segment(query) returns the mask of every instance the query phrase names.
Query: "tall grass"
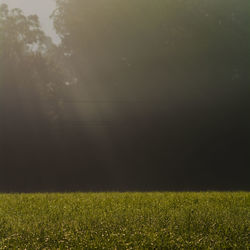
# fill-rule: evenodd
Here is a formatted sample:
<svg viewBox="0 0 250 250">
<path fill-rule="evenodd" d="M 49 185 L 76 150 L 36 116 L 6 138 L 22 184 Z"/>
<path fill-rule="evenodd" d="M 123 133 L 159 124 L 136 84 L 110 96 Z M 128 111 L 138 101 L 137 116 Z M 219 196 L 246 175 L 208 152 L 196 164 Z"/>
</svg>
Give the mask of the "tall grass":
<svg viewBox="0 0 250 250">
<path fill-rule="evenodd" d="M 246 192 L 223 192 L 189 193 L 154 192 L 150 193 L 72 193 L 62 194 L 58 193 L 44 194 L 0 194 L 0 249 L 88 249 L 192 249 L 196 248 L 217 249 L 249 249 L 250 217 L 250 194 Z"/>
</svg>

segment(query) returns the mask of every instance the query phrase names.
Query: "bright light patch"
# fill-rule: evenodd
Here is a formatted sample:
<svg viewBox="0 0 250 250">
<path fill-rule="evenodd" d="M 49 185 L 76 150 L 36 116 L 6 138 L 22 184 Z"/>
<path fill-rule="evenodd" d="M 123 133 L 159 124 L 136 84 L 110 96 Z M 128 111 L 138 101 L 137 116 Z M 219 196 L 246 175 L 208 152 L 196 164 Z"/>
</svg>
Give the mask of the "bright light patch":
<svg viewBox="0 0 250 250">
<path fill-rule="evenodd" d="M 58 43 L 59 39 L 54 30 L 52 20 L 49 18 L 56 6 L 55 1 L 51 0 L 36 1 L 32 0 L 0 0 L 0 4 L 6 3 L 9 7 L 10 9 L 14 8 L 18 8 L 22 9 L 25 15 L 37 14 L 39 17 L 42 28 L 45 32 L 48 35 L 52 38 L 54 42 Z"/>
</svg>

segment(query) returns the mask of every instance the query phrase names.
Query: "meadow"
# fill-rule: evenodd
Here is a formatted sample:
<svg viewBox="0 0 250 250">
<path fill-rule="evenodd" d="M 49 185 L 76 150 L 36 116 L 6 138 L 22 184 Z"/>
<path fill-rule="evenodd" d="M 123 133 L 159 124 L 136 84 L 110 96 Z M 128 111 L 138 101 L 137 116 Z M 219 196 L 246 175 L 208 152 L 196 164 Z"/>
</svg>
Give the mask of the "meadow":
<svg viewBox="0 0 250 250">
<path fill-rule="evenodd" d="M 161 192 L 139 193 L 134 192 L 128 193 L 111 192 L 109 193 L 57 193 L 13 194 L 0 194 L 0 249 L 249 249 L 250 217 L 250 192 Z"/>
</svg>

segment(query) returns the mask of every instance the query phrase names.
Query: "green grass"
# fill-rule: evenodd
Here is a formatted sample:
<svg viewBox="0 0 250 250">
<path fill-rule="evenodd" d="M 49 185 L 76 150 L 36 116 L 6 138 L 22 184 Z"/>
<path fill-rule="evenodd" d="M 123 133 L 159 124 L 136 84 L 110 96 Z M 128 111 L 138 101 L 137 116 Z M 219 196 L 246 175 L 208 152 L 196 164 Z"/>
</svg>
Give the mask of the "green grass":
<svg viewBox="0 0 250 250">
<path fill-rule="evenodd" d="M 168 193 L 154 192 L 156 193 L 93 193 L 45 194 L 0 194 L 0 249 L 111 249 L 225 249 L 249 249 L 250 217 L 250 192 L 234 192 Z"/>
</svg>

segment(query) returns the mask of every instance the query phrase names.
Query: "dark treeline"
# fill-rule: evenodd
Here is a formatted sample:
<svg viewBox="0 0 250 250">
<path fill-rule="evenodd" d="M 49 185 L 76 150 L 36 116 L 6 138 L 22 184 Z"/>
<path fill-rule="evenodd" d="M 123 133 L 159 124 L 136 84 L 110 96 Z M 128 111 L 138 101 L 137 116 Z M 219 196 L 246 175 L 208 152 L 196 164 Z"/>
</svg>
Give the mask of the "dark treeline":
<svg viewBox="0 0 250 250">
<path fill-rule="evenodd" d="M 0 6 L 0 155 L 1 172 L 0 179 L 0 191 L 50 191 L 161 190 L 249 190 L 250 158 L 250 72 L 250 4 L 248 0 L 201 0 L 197 1 L 171 0 L 152 1 L 148 0 L 125 1 L 57 0 L 57 8 L 52 15 L 57 33 L 62 40 L 58 46 L 42 32 L 37 16 L 24 16 L 20 10 L 9 10 L 6 4 Z"/>
</svg>

